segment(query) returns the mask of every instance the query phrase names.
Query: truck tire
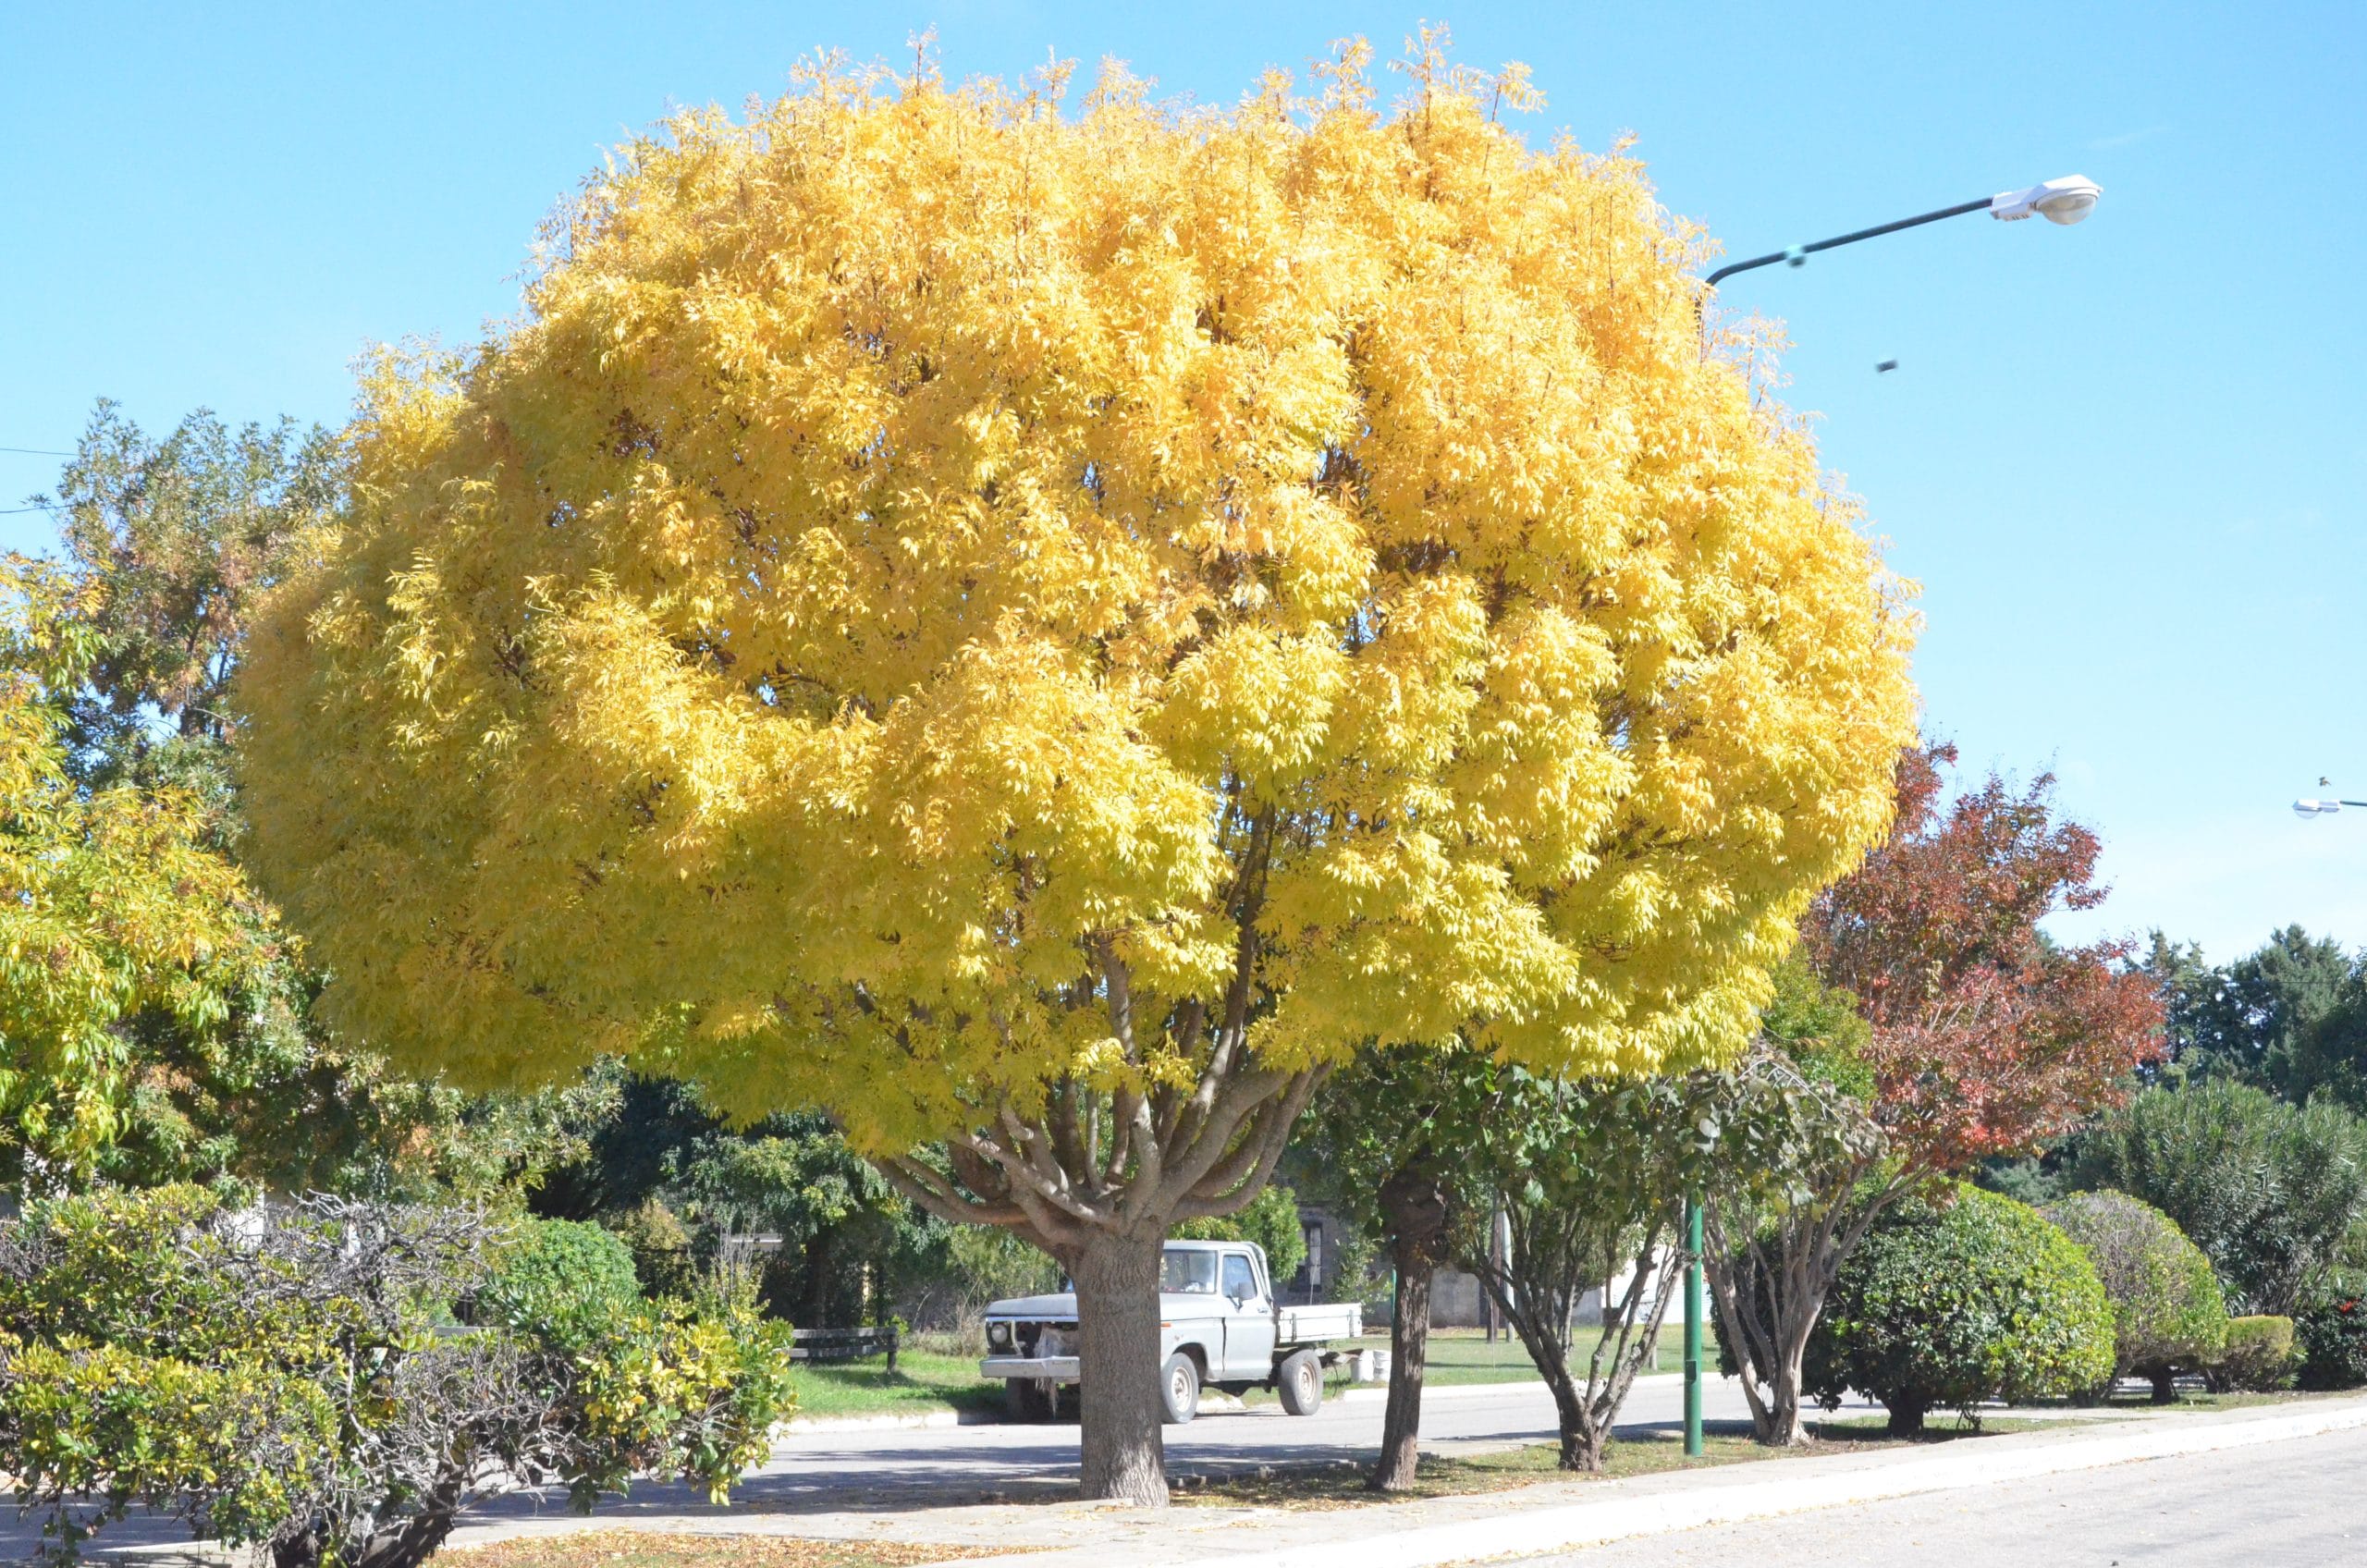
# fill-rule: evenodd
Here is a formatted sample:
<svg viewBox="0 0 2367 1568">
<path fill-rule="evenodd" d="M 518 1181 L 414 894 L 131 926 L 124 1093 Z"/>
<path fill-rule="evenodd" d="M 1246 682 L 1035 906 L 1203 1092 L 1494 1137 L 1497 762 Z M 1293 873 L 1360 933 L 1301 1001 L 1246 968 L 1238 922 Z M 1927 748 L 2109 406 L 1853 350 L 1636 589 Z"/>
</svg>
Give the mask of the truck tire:
<svg viewBox="0 0 2367 1568">
<path fill-rule="evenodd" d="M 1323 1371 L 1318 1354 L 1313 1350 L 1301 1350 L 1284 1359 L 1276 1372 L 1276 1385 L 1282 1405 L 1288 1414 L 1294 1416 L 1313 1415 L 1320 1408 L 1324 1389 Z"/>
<path fill-rule="evenodd" d="M 1165 1423 L 1182 1424 L 1190 1422 L 1197 1413 L 1200 1389 L 1198 1364 L 1188 1354 L 1179 1351 L 1169 1358 L 1161 1374 L 1160 1393 Z"/>
<path fill-rule="evenodd" d="M 1054 1396 L 1045 1386 L 1031 1378 L 1011 1378 L 1006 1380 L 1007 1415 L 1015 1422 L 1039 1422 L 1051 1419 L 1054 1414 Z"/>
</svg>

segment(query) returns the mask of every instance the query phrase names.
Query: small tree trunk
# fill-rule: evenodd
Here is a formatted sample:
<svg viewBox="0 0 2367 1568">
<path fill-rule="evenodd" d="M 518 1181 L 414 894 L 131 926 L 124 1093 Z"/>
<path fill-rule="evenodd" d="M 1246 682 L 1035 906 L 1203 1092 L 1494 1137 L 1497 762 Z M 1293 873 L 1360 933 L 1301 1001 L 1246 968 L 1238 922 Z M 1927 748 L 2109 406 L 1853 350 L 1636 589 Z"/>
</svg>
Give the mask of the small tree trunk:
<svg viewBox="0 0 2367 1568">
<path fill-rule="evenodd" d="M 1396 1301 L 1391 1329 L 1392 1363 L 1379 1460 L 1367 1485 L 1375 1491 L 1399 1491 L 1412 1487 L 1417 1476 L 1418 1438 L 1431 1309 L 1431 1286 L 1435 1269 L 1425 1256 L 1407 1261 L 1402 1258 L 1398 1266 Z"/>
<path fill-rule="evenodd" d="M 1924 1433 L 1928 1405 L 1919 1401 L 1900 1395 L 1895 1402 L 1886 1402 L 1889 1416 L 1887 1428 L 1890 1435 L 1897 1437 L 1915 1437 Z"/>
<path fill-rule="evenodd" d="M 1763 1413 L 1757 1423 L 1754 1439 L 1763 1446 L 1789 1447 L 1806 1444 L 1801 1391 L 1807 1331 L 1786 1336 L 1783 1355 L 1768 1369 L 1767 1389 Z"/>
<path fill-rule="evenodd" d="M 1559 1468 L 1565 1471 L 1600 1474 L 1605 1464 L 1605 1444 L 1600 1431 L 1564 1422 L 1562 1428 Z"/>
<path fill-rule="evenodd" d="M 2177 1396 L 2173 1368 L 2163 1366 L 2152 1370 L 2150 1374 L 2152 1388 L 2152 1402 L 2156 1404 L 2165 1404 L 2174 1403 Z"/>
<path fill-rule="evenodd" d="M 1444 1187 L 1427 1170 L 1427 1151 L 1412 1158 L 1385 1182 L 1377 1195 L 1391 1226 L 1392 1258 L 1397 1276 L 1397 1297 L 1392 1323 L 1392 1366 L 1380 1455 L 1368 1487 L 1384 1492 L 1406 1489 L 1416 1482 L 1418 1464 L 1418 1436 L 1431 1312 L 1431 1288 L 1437 1265 L 1444 1251 L 1449 1206 Z"/>
<path fill-rule="evenodd" d="M 1164 1507 L 1168 1501 L 1161 1427 L 1159 1295 L 1161 1242 L 1156 1231 L 1146 1240 L 1095 1234 L 1064 1259 L 1075 1282 L 1079 1315 L 1082 1495 L 1088 1500 L 1112 1500 L 1145 1507 Z"/>
</svg>

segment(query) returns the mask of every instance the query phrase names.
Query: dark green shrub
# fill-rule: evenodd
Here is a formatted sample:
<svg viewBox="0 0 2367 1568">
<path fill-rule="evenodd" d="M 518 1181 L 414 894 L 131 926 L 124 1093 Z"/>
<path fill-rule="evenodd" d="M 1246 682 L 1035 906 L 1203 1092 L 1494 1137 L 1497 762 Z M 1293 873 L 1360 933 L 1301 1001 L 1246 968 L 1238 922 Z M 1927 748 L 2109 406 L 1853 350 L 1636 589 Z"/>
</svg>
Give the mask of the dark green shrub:
<svg viewBox="0 0 2367 1568">
<path fill-rule="evenodd" d="M 2223 1295 L 2209 1259 L 2159 1210 L 2124 1193 L 2103 1191 L 2077 1194 L 2042 1212 L 2087 1251 L 2111 1303 L 2115 1318 L 2116 1374 L 2149 1377 L 2159 1403 L 2172 1398 L 2171 1378 L 2178 1371 L 2199 1371 L 2218 1363 L 2226 1342 L 2228 1317 Z"/>
<path fill-rule="evenodd" d="M 2230 1319 L 2226 1347 L 2219 1364 L 2206 1370 L 2206 1380 L 2214 1391 L 2273 1391 L 2288 1386 L 2293 1381 L 2296 1360 L 2296 1326 L 2293 1318 L 2276 1316 L 2246 1316 Z"/>
<path fill-rule="evenodd" d="M 2113 1313 L 2103 1286 L 2084 1250 L 2034 1210 L 1999 1195 L 1959 1184 L 1932 1201 L 1907 1200 L 1882 1218 L 1842 1269 L 1808 1348 L 1805 1391 L 1833 1408 L 1847 1390 L 1860 1390 L 1887 1406 L 1895 1433 L 1919 1432 L 1929 1409 L 1949 1406 L 1972 1420 L 1978 1404 L 1991 1399 L 2022 1401 L 2069 1394 L 2101 1386 L 2114 1366 Z"/>
<path fill-rule="evenodd" d="M 621 1239 L 595 1223 L 530 1219 L 518 1223 L 497 1251 L 490 1278 L 475 1292 L 469 1317 L 479 1324 L 580 1342 L 599 1334 L 603 1327 L 640 1304 L 640 1290 L 632 1254 Z"/>
<path fill-rule="evenodd" d="M 2301 1389 L 2316 1390 L 2339 1390 L 2367 1386 L 2367 1303 L 2358 1298 L 2348 1297 L 2313 1303 L 2293 1318 L 2301 1358 L 2297 1379 Z"/>
</svg>

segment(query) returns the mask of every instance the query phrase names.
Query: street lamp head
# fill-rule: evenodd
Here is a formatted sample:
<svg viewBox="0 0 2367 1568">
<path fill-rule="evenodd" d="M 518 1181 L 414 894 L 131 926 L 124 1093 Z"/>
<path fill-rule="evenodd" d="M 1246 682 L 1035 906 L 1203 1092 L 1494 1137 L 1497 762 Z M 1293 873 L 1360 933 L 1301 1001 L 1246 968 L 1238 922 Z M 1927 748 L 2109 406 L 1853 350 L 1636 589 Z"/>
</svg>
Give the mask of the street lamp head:
<svg viewBox="0 0 2367 1568">
<path fill-rule="evenodd" d="M 2302 799 L 2294 801 L 2292 809 L 2299 817 L 2309 818 L 2318 815 L 2328 815 L 2339 813 L 2343 805 L 2339 801 Z"/>
<path fill-rule="evenodd" d="M 2082 176 L 2068 176 L 2021 190 L 2001 193 L 1992 199 L 1991 214 L 2000 220 L 2014 221 L 2037 214 L 2058 225 L 2067 226 L 2079 223 L 2094 208 L 2101 195 L 2101 188 Z"/>
</svg>

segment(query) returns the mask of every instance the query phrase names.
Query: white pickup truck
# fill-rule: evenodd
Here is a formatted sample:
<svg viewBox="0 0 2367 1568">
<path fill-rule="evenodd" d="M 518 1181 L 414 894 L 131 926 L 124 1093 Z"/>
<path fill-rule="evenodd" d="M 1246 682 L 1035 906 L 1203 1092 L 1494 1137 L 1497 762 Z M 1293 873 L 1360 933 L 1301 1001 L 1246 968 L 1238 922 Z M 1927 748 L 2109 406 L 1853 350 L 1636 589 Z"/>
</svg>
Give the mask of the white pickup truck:
<svg viewBox="0 0 2367 1568">
<path fill-rule="evenodd" d="M 1360 1305 L 1285 1306 L 1276 1302 L 1262 1248 L 1247 1243 L 1172 1241 L 1164 1243 L 1161 1287 L 1161 1395 L 1168 1422 L 1191 1421 L 1205 1385 L 1237 1395 L 1255 1386 L 1275 1388 L 1286 1412 L 1311 1415 L 1321 1403 L 1325 1370 L 1344 1354 L 1325 1344 L 1356 1338 L 1362 1331 Z M 1079 1378 L 1076 1301 L 1073 1292 L 995 1302 L 986 1311 L 987 1356 L 980 1364 L 982 1377 L 1005 1380 L 1012 1412 L 1022 1420 L 1058 1415 Z"/>
</svg>

